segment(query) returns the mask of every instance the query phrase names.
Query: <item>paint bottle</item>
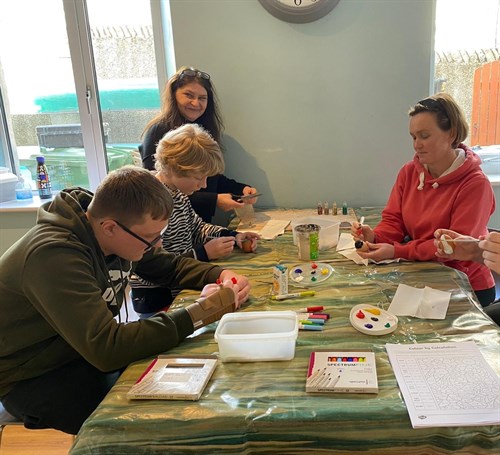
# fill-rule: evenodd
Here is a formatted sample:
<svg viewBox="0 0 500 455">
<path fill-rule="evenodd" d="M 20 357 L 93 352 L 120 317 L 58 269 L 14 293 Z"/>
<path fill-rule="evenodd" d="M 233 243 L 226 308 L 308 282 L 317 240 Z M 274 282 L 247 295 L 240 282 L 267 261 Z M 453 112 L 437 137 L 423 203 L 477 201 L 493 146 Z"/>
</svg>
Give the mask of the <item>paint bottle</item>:
<svg viewBox="0 0 500 455">
<path fill-rule="evenodd" d="M 327 201 L 325 201 L 323 205 L 323 213 L 324 215 L 328 215 L 329 213 L 329 205 Z"/>
<path fill-rule="evenodd" d="M 50 179 L 48 173 L 47 167 L 45 164 L 45 158 L 42 156 L 36 156 L 37 163 L 36 174 L 36 179 L 38 192 L 41 199 L 48 199 L 52 198 L 51 186 Z"/>
<path fill-rule="evenodd" d="M 333 215 L 337 215 L 338 213 L 337 205 L 335 201 L 334 202 L 332 208 Z"/>
<path fill-rule="evenodd" d="M 317 211 L 318 215 L 324 214 L 323 213 L 323 205 L 321 201 L 319 201 L 317 205 Z"/>
<path fill-rule="evenodd" d="M 344 201 L 342 207 L 342 213 L 343 215 L 347 215 L 348 213 L 348 208 L 347 203 L 348 202 Z"/>
</svg>

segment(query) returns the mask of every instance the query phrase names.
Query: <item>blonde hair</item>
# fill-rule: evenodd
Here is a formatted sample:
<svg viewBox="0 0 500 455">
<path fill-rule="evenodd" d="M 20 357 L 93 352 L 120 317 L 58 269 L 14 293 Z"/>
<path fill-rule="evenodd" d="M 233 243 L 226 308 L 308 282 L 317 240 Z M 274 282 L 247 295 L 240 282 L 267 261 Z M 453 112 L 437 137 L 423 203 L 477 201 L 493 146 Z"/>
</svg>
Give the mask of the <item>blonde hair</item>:
<svg viewBox="0 0 500 455">
<path fill-rule="evenodd" d="M 454 99 L 447 93 L 441 92 L 420 101 L 407 113 L 411 117 L 423 112 L 431 112 L 435 113 L 438 127 L 443 131 L 451 131 L 454 136 L 452 147 L 455 148 L 468 137 L 469 128 L 464 116 L 463 112 Z"/>
<path fill-rule="evenodd" d="M 199 174 L 210 177 L 224 172 L 224 162 L 221 150 L 218 144 L 206 130 L 197 124 L 186 124 L 166 133 L 160 141 L 156 149 L 155 160 L 155 166 L 158 171 L 163 174 L 168 175 L 172 172 L 181 177 L 191 176 L 194 174 Z"/>
<path fill-rule="evenodd" d="M 140 224 L 148 214 L 155 220 L 167 220 L 173 211 L 173 200 L 168 190 L 150 171 L 136 166 L 124 166 L 108 174 L 99 185 L 88 208 L 88 213 L 96 219 L 113 218 L 127 225 Z"/>
</svg>

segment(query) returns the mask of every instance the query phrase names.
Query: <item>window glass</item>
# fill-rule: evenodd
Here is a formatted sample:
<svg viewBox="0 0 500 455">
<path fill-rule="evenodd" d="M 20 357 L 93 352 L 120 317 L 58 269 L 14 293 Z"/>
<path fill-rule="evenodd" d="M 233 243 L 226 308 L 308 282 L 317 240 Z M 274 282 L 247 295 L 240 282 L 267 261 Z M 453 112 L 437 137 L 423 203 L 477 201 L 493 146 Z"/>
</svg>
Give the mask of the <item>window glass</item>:
<svg viewBox="0 0 500 455">
<path fill-rule="evenodd" d="M 436 7 L 435 59 L 435 91 L 445 91 L 453 96 L 462 108 L 470 127 L 470 132 L 466 142 L 480 155 L 483 161 L 483 169 L 491 178 L 500 177 L 500 57 L 498 51 L 500 47 L 500 0 L 437 0 Z"/>
<path fill-rule="evenodd" d="M 129 162 L 141 140 L 142 131 L 150 119 L 158 112 L 160 105 L 150 5 L 150 0 L 87 0 L 87 4 L 98 85 L 101 111 L 108 143 L 108 162 L 110 170 L 121 164 L 125 159 Z M 135 153 L 136 163 L 141 164 L 140 157 Z"/>
<path fill-rule="evenodd" d="M 85 183 L 86 167 L 85 160 L 81 161 L 70 159 L 65 145 L 73 145 L 73 140 L 78 140 L 75 128 L 67 125 L 80 123 L 79 113 L 75 106 L 69 106 L 57 111 L 42 108 L 41 99 L 49 94 L 62 92 L 74 95 L 75 91 L 72 68 L 68 44 L 63 5 L 60 0 L 24 0 L 20 2 L 8 1 L 0 2 L 0 56 L 3 73 L 2 84 L 4 104 L 12 130 L 14 156 L 25 176 L 27 169 L 34 177 L 36 166 L 36 156 L 44 154 L 54 190 L 80 182 Z M 45 21 L 40 18 L 50 18 L 50 25 Z"/>
<path fill-rule="evenodd" d="M 88 172 L 68 41 L 63 4 L 62 0 L 24 0 L 19 2 L 10 1 L 0 2 L 0 69 L 0 86 L 3 90 L 6 112 L 12 131 L 14 159 L 25 176 L 27 170 L 35 176 L 36 156 L 44 154 L 52 184 L 54 191 L 70 186 L 89 187 Z M 93 53 L 96 68 L 108 167 L 111 171 L 127 164 L 140 163 L 135 152 L 145 125 L 160 108 L 149 0 L 89 0 L 87 4 Z M 8 162 L 6 148 L 2 142 L 0 162 Z M 39 18 L 50 18 L 49 23 Z"/>
</svg>

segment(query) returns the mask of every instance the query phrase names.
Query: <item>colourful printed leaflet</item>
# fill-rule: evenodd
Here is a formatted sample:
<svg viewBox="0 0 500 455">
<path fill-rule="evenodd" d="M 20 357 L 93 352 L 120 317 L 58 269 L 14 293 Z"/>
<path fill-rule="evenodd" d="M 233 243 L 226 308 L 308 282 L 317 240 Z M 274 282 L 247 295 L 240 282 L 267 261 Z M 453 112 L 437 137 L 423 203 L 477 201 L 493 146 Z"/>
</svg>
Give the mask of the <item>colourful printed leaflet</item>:
<svg viewBox="0 0 500 455">
<path fill-rule="evenodd" d="M 378 383 L 377 378 L 375 356 L 373 351 L 344 350 L 340 351 L 322 350 L 311 352 L 309 363 L 306 385 L 306 392 L 329 392 L 352 393 L 378 393 Z"/>
</svg>

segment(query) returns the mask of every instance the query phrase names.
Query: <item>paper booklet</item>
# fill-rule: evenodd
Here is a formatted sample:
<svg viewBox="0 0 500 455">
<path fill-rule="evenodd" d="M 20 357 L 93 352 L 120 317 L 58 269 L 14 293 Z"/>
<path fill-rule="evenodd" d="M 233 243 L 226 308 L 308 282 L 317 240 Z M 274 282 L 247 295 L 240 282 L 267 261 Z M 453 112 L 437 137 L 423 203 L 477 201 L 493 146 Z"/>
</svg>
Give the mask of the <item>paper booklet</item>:
<svg viewBox="0 0 500 455">
<path fill-rule="evenodd" d="M 132 399 L 155 399 L 178 400 L 189 400 L 196 401 L 200 398 L 217 365 L 217 356 L 184 356 L 180 357 L 173 355 L 160 355 L 151 363 L 127 394 L 127 398 Z"/>
<path fill-rule="evenodd" d="M 341 350 L 337 351 L 329 350 L 319 350 L 311 353 L 309 363 L 306 384 L 306 392 L 329 392 L 352 393 L 378 393 L 378 386 L 375 356 L 374 352 L 369 350 Z"/>
</svg>

